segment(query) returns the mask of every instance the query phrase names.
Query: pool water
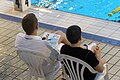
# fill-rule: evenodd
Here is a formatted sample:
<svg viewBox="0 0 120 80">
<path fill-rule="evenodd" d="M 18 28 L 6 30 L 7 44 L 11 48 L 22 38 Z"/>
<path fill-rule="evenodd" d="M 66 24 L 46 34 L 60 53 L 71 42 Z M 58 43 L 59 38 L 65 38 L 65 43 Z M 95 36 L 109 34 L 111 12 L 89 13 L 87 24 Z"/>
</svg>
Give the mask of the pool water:
<svg viewBox="0 0 120 80">
<path fill-rule="evenodd" d="M 120 20 L 120 9 L 117 10 L 119 11 L 114 14 L 111 12 L 114 10 L 119 7 L 120 7 L 120 0 L 32 0 L 32 5 L 37 6 L 48 8 L 52 9 L 59 10 L 72 13 L 77 14 L 88 16 L 107 20 L 115 21 L 115 22 Z"/>
</svg>

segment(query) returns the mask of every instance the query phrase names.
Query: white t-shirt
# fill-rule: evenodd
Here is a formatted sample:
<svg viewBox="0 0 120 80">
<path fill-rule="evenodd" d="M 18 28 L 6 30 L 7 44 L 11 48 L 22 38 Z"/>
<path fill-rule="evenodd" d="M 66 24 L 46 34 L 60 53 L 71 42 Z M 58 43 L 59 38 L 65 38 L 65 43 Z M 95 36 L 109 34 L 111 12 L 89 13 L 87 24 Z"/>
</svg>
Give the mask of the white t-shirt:
<svg viewBox="0 0 120 80">
<path fill-rule="evenodd" d="M 51 50 L 44 44 L 46 44 L 50 45 L 45 41 L 43 41 L 40 36 L 36 36 L 26 35 L 22 33 L 18 33 L 20 34 L 17 34 L 15 44 L 16 49 L 22 49 L 31 50 L 38 53 L 40 52 L 40 54 L 42 54 L 46 56 L 47 57 L 49 57 L 51 52 Z"/>
<path fill-rule="evenodd" d="M 57 59 L 59 54 L 56 50 L 52 48 L 46 40 L 41 40 L 43 39 L 39 36 L 27 35 L 22 33 L 18 33 L 16 37 L 15 46 L 17 50 L 21 49 L 33 51 L 37 53 L 39 54 L 37 55 L 41 54 L 45 56 L 45 57 L 49 57 L 52 61 L 56 61 L 56 59 Z M 54 66 L 52 66 L 56 64 L 56 62 L 55 62 L 51 65 L 51 69 L 50 66 L 46 67 L 48 66 L 44 67 L 45 73 L 47 73 L 51 72 Z"/>
</svg>

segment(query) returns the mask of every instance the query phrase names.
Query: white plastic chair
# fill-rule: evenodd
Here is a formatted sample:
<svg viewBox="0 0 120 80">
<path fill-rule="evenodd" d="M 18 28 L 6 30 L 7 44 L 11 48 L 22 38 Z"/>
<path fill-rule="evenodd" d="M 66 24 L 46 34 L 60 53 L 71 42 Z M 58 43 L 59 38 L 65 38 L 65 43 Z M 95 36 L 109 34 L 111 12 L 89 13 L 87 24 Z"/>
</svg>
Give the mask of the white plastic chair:
<svg viewBox="0 0 120 80">
<path fill-rule="evenodd" d="M 40 54 L 39 55 L 37 54 L 36 56 L 36 53 L 30 51 L 24 50 L 17 50 L 17 52 L 19 56 L 27 65 L 29 69 L 28 71 L 28 75 L 27 80 L 31 80 L 32 78 L 32 76 L 34 76 L 36 80 L 40 79 L 39 78 L 43 80 L 54 80 L 55 76 L 61 68 L 61 67 L 62 66 L 60 62 L 58 66 L 60 67 L 55 68 L 55 71 L 50 73 L 46 75 L 45 75 L 43 70 L 43 66 L 42 66 L 44 61 L 46 61 L 48 63 L 52 63 L 50 59 Z"/>
<path fill-rule="evenodd" d="M 68 55 L 62 54 L 60 54 L 59 59 L 62 63 L 63 62 L 64 67 L 63 68 L 63 76 L 64 76 L 66 80 L 84 80 L 83 73 L 84 73 L 84 69 L 87 68 L 88 68 L 88 70 L 92 73 L 98 73 L 95 79 L 96 80 L 100 80 L 104 78 L 106 80 L 110 80 L 108 79 L 108 75 L 109 74 L 105 73 L 106 74 L 100 73 L 96 71 L 87 63 L 79 59 Z M 69 77 L 66 73 L 64 68 L 65 66 L 69 74 Z M 76 66 L 76 68 L 74 68 L 73 62 L 75 62 Z M 79 70 L 79 65 L 82 65 L 82 68 L 80 69 Z M 81 72 L 78 71 L 82 70 L 81 71 Z"/>
</svg>

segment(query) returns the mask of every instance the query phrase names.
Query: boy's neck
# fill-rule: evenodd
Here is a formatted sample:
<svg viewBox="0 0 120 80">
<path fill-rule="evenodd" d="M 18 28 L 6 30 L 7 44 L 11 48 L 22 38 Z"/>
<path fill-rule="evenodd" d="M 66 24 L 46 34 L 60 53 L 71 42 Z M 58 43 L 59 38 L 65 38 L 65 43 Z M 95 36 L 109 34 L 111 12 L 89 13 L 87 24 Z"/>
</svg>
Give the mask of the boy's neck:
<svg viewBox="0 0 120 80">
<path fill-rule="evenodd" d="M 37 31 L 35 31 L 30 35 L 34 36 L 37 36 Z"/>
<path fill-rule="evenodd" d="M 80 41 L 76 42 L 78 43 L 72 44 L 71 43 L 71 47 L 80 47 Z"/>
</svg>

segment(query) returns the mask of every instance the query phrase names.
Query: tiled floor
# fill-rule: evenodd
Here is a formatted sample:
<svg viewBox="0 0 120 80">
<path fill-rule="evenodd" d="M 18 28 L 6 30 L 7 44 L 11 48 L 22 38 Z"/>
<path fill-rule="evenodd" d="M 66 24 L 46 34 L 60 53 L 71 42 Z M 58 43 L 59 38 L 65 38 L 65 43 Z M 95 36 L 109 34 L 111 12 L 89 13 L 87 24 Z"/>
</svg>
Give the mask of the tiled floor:
<svg viewBox="0 0 120 80">
<path fill-rule="evenodd" d="M 27 67 L 23 61 L 19 59 L 19 58 L 16 53 L 14 45 L 15 37 L 17 33 L 22 32 L 23 32 L 22 27 L 21 29 L 21 24 L 16 22 L 11 21 L 0 18 L 0 80 L 26 80 L 27 71 L 26 73 Z M 120 47 L 111 45 L 109 44 L 102 43 L 100 42 L 87 39 L 83 39 L 81 46 L 86 43 L 87 44 L 89 44 L 93 42 L 97 43 L 100 46 L 101 50 L 102 56 L 107 60 L 109 68 L 109 74 L 110 80 L 120 80 Z M 50 32 L 53 30 L 51 30 L 40 28 L 39 31 L 39 35 L 43 35 L 41 34 L 46 31 Z M 60 78 L 56 79 L 59 80 L 60 80 Z"/>
<path fill-rule="evenodd" d="M 19 17 L 21 18 L 26 14 L 32 12 L 34 12 L 38 18 L 40 22 L 57 26 L 61 27 L 66 28 L 70 25 L 75 24 L 80 25 L 83 31 L 84 32 L 92 34 L 97 34 L 95 35 L 106 37 L 120 41 L 120 23 L 117 23 L 109 21 L 101 20 L 84 16 L 67 13 L 59 11 L 44 9 L 45 8 L 40 8 L 38 12 L 38 9 L 35 10 L 35 8 L 31 8 L 26 11 L 22 13 L 23 12 L 14 11 L 13 0 L 0 0 L 0 13 Z M 21 28 L 21 24 L 16 22 L 11 21 L 0 18 L 0 80 L 26 80 L 26 74 L 27 67 L 24 63 L 24 62 L 20 60 L 16 53 L 14 45 L 15 37 L 16 34 L 20 32 L 23 32 Z M 103 43 L 100 42 L 87 39 L 83 39 L 81 46 L 82 45 L 85 43 L 88 44 L 94 42 L 98 44 L 100 46 L 101 50 L 102 56 L 107 60 L 109 68 L 109 72 L 110 80 L 120 80 L 120 46 L 114 46 L 109 44 Z M 40 36 L 43 32 L 47 31 L 51 32 L 51 30 L 40 28 L 39 33 Z M 39 12 L 39 16 L 38 14 Z M 54 31 L 54 28 L 53 29 Z"/>
</svg>

